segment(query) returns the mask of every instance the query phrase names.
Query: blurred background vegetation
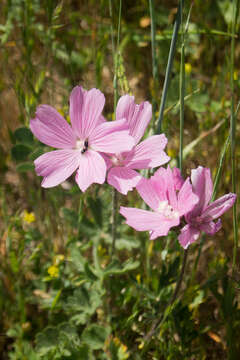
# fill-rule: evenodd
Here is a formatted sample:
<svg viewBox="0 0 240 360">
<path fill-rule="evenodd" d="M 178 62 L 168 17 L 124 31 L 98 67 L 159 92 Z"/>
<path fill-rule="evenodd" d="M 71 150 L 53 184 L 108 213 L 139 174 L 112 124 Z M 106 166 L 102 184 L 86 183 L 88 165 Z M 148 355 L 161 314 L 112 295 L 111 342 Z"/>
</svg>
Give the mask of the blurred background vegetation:
<svg viewBox="0 0 240 360">
<path fill-rule="evenodd" d="M 174 231 L 167 238 L 149 242 L 147 233 L 137 234 L 118 217 L 117 259 L 110 261 L 111 226 L 111 192 L 108 186 L 93 186 L 83 195 L 72 179 L 55 188 L 43 189 L 34 171 L 33 160 L 48 149 L 34 138 L 27 126 L 38 104 L 50 104 L 66 117 L 68 116 L 68 99 L 71 89 L 78 84 L 87 89 L 98 87 L 106 96 L 105 116 L 110 120 L 113 116 L 114 93 L 113 89 L 114 67 L 112 40 L 116 41 L 119 10 L 119 1 L 112 1 L 112 18 L 109 9 L 109 0 L 81 0 L 2 0 L 0 6 L 0 202 L 0 356 L 2 360 L 72 359 L 237 359 L 240 352 L 240 308 L 239 297 L 240 275 L 238 267 L 235 276 L 231 276 L 233 236 L 231 211 L 223 216 L 223 229 L 212 238 L 206 236 L 199 252 L 199 244 L 192 245 L 181 293 L 169 316 L 147 345 L 142 340 L 151 327 L 152 321 L 164 311 L 178 278 L 181 252 Z M 202 1 L 194 0 L 192 8 L 185 47 L 186 94 L 184 136 L 184 176 L 189 175 L 191 169 L 200 165 L 210 167 L 214 176 L 223 146 L 229 131 L 231 89 L 230 84 L 230 55 L 233 2 L 229 0 Z M 119 94 L 129 92 L 135 96 L 137 102 L 148 100 L 156 105 L 156 118 L 161 96 L 173 26 L 179 2 L 170 0 L 155 1 L 157 73 L 153 80 L 151 49 L 151 25 L 148 0 L 123 0 L 122 7 L 118 74 Z M 162 129 L 169 139 L 167 150 L 172 159 L 172 164 L 178 164 L 179 136 L 179 89 L 180 45 L 179 41 L 173 67 Z M 218 189 L 218 196 L 231 191 L 231 162 L 228 148 Z M 236 103 L 239 99 L 240 75 L 240 42 L 236 35 L 234 79 Z M 120 199 L 121 204 L 142 205 L 135 191 Z M 187 18 L 191 3 L 185 0 L 184 22 Z M 148 130 L 151 134 L 156 124 L 153 120 Z M 237 143 L 239 139 L 239 125 L 237 125 Z M 237 157 L 240 150 L 237 144 Z"/>
</svg>

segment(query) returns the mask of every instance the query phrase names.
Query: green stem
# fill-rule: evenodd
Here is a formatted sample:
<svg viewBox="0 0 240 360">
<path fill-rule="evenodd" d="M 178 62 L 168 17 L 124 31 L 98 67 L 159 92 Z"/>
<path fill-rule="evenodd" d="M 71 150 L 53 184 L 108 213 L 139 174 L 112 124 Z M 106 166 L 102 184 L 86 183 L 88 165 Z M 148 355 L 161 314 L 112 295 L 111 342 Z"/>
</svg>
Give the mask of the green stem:
<svg viewBox="0 0 240 360">
<path fill-rule="evenodd" d="M 157 92 L 158 69 L 157 65 L 156 48 L 156 28 L 155 17 L 154 0 L 149 0 L 149 6 L 151 22 L 151 40 L 152 60 L 152 65 L 153 85 L 153 99 L 152 103 L 153 107 L 153 125 L 155 129 L 155 120 L 156 122 L 155 116 L 157 108 L 156 96 Z"/>
<path fill-rule="evenodd" d="M 179 28 L 181 21 L 181 8 L 182 8 L 184 4 L 184 0 L 180 0 L 179 4 L 176 18 L 174 26 L 173 32 L 168 59 L 166 71 L 166 73 L 161 100 L 159 112 L 157 128 L 156 133 L 161 133 L 163 116 L 164 114 L 164 110 L 167 96 L 167 92 L 169 87 L 170 81 L 170 76 L 172 68 L 173 60 L 175 53 L 176 46 L 179 29 Z"/>
<path fill-rule="evenodd" d="M 115 119 L 116 117 L 116 108 L 119 97 L 118 88 L 118 75 L 119 57 L 119 45 L 120 41 L 121 23 L 122 4 L 122 0 L 120 0 L 119 3 L 119 11 L 118 22 L 117 41 L 117 50 L 114 63 L 114 69 L 115 67 L 114 74 L 114 79 L 113 83 L 114 91 L 114 109 Z M 114 56 L 115 52 L 113 55 Z"/>
<path fill-rule="evenodd" d="M 163 314 L 160 318 L 155 320 L 150 330 L 145 337 L 144 340 L 145 343 L 149 342 L 149 341 L 159 327 L 163 324 L 170 313 L 171 313 L 172 307 L 176 299 L 178 294 L 181 287 L 182 282 L 186 266 L 188 254 L 189 249 L 185 249 L 183 257 L 182 264 L 180 275 L 173 294 L 168 304 L 165 309 L 164 313 Z"/>
<path fill-rule="evenodd" d="M 112 243 L 111 256 L 111 260 L 113 257 L 115 252 L 115 248 L 117 235 L 117 220 L 118 202 L 118 194 L 117 190 L 113 188 L 112 193 Z"/>
<path fill-rule="evenodd" d="M 236 125 L 236 117 L 234 111 L 234 65 L 235 43 L 235 38 L 236 37 L 232 36 L 231 41 L 231 53 L 230 72 L 230 76 L 231 98 L 231 115 L 230 124 L 231 152 L 232 174 L 232 187 L 233 193 L 237 193 L 236 182 Z M 236 264 L 236 260 L 238 245 L 237 207 L 237 202 L 235 202 L 233 206 L 233 220 L 234 240 L 233 257 L 232 274 L 234 274 Z M 235 0 L 233 3 L 232 31 L 232 35 L 235 35 L 235 30 L 239 7 L 239 0 Z"/>
<path fill-rule="evenodd" d="M 180 136 L 179 157 L 179 167 L 182 174 L 183 158 L 183 139 L 184 119 L 184 105 L 185 85 L 185 41 L 184 37 L 182 15 L 183 11 L 182 7 L 182 3 L 180 3 L 180 7 L 181 7 L 180 11 L 181 15 L 182 33 L 182 40 L 181 53 L 180 74 L 179 92 L 180 96 Z"/>
<path fill-rule="evenodd" d="M 114 56 L 115 52 L 113 52 L 114 64 L 114 78 L 113 82 L 114 92 L 114 117 L 116 120 L 116 110 L 117 102 L 119 97 L 118 88 L 118 77 L 119 55 L 119 45 L 120 41 L 121 25 L 122 2 L 122 0 L 120 0 L 119 5 L 118 27 L 117 36 L 117 47 L 116 45 L 117 50 L 116 57 Z M 118 194 L 116 189 L 113 189 L 112 196 L 112 239 L 111 260 L 113 257 L 115 252 L 115 248 L 117 233 L 117 226 Z M 113 19 L 112 9 L 112 4 L 111 0 L 109 0 L 109 8 L 111 19 Z M 114 51 L 114 41 L 112 37 L 112 47 Z M 113 25 L 112 26 L 112 33 L 113 31 Z M 113 24 L 113 20 L 112 21 Z"/>
</svg>

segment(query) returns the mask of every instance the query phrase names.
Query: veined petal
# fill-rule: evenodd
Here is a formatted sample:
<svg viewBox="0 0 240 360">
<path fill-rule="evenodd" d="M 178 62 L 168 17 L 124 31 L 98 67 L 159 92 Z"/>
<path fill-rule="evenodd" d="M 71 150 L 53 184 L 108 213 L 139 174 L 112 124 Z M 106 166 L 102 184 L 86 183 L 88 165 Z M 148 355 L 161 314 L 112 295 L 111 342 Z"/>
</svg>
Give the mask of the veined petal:
<svg viewBox="0 0 240 360">
<path fill-rule="evenodd" d="M 159 229 L 151 231 L 150 234 L 150 240 L 153 240 L 157 238 L 157 237 L 166 236 L 171 228 L 175 226 L 178 226 L 180 221 L 179 217 L 175 217 L 177 218 L 167 219 L 169 218 L 164 218 L 164 221 L 162 221 L 159 227 Z"/>
<path fill-rule="evenodd" d="M 99 123 L 103 121 L 101 114 L 105 103 L 105 98 L 101 91 L 94 88 L 88 91 L 84 90 L 81 86 L 76 86 L 72 91 L 70 97 L 70 117 L 72 125 L 74 131 L 81 140 L 86 139 Z"/>
<path fill-rule="evenodd" d="M 163 220 L 163 216 L 162 215 L 158 213 L 140 209 L 124 207 L 120 207 L 120 214 L 124 216 L 126 219 L 126 223 L 133 228 L 138 231 L 146 231 L 155 230 L 159 229 L 160 225 Z"/>
<path fill-rule="evenodd" d="M 157 210 L 159 206 L 159 202 L 163 200 L 161 197 L 161 199 L 159 198 L 155 188 L 153 182 L 149 179 L 142 178 L 141 180 L 136 187 L 139 194 L 149 207 L 150 207 L 154 210 Z"/>
<path fill-rule="evenodd" d="M 125 195 L 134 188 L 138 184 L 142 177 L 140 174 L 133 170 L 125 167 L 114 167 L 112 168 L 111 168 L 108 174 L 107 180 L 108 184 L 112 185 L 115 188 L 121 193 Z"/>
<path fill-rule="evenodd" d="M 125 159 L 124 164 L 133 169 L 141 169 L 152 168 L 163 165 L 163 164 L 167 163 L 170 159 L 163 150 L 166 146 L 167 142 L 167 139 L 164 134 L 159 135 L 154 135 L 148 138 L 140 143 L 129 153 Z"/>
<path fill-rule="evenodd" d="M 200 230 L 204 232 L 209 235 L 213 235 L 220 230 L 221 226 L 222 226 L 221 221 L 221 219 L 217 219 L 219 220 L 215 223 L 216 222 L 212 221 L 205 223 L 201 223 L 199 226 Z"/>
<path fill-rule="evenodd" d="M 180 189 L 179 193 L 178 194 L 178 209 L 180 216 L 184 215 L 191 211 L 197 203 L 198 203 L 199 199 L 197 195 L 193 193 L 192 186 L 190 183 L 190 181 L 188 177 Z"/>
<path fill-rule="evenodd" d="M 81 157 L 79 169 L 78 169 L 75 180 L 83 193 L 92 183 L 96 183 L 103 184 L 105 180 L 106 174 L 106 164 L 102 156 L 96 152 L 91 150 L 87 150 Z"/>
<path fill-rule="evenodd" d="M 67 179 L 77 169 L 79 165 L 81 155 L 79 151 L 66 149 L 67 150 L 58 150 L 46 153 L 37 158 L 34 162 L 36 171 L 39 176 L 43 176 L 44 178 L 41 185 L 46 188 L 55 186 L 61 183 Z"/>
<path fill-rule="evenodd" d="M 184 180 L 181 175 L 180 169 L 179 169 L 175 167 L 172 170 L 173 174 L 174 184 L 176 190 L 180 190 L 183 184 L 184 184 Z"/>
<path fill-rule="evenodd" d="M 184 249 L 187 249 L 190 244 L 194 242 L 199 238 L 200 232 L 199 230 L 189 224 L 186 224 L 181 230 L 181 232 L 178 238 L 179 241 L 181 245 Z"/>
<path fill-rule="evenodd" d="M 152 115 L 152 105 L 148 102 L 143 102 L 139 105 L 134 103 L 134 96 L 124 95 L 119 99 L 116 110 L 116 118 L 119 119 L 126 118 L 130 128 L 130 134 L 135 138 L 135 145 L 139 142 L 143 135 L 151 119 Z"/>
<path fill-rule="evenodd" d="M 61 148 L 65 149 L 74 147 L 76 142 L 76 138 L 71 127 L 63 117 L 52 107 L 48 105 L 42 105 L 37 108 L 36 113 L 36 117 L 30 120 L 30 128 L 34 135 L 43 143 L 49 146 L 56 148 Z"/>
<path fill-rule="evenodd" d="M 204 221 L 209 220 L 213 220 L 218 218 L 225 212 L 230 208 L 231 208 L 236 200 L 236 194 L 230 193 L 223 196 L 210 204 L 203 212 L 200 218 Z"/>
<path fill-rule="evenodd" d="M 160 201 L 169 201 L 168 194 L 168 185 L 167 171 L 165 168 L 161 167 L 154 173 L 154 174 L 150 179 L 151 182 Z"/>
<path fill-rule="evenodd" d="M 213 190 L 213 185 L 211 177 L 210 169 L 199 166 L 197 169 L 193 169 L 191 172 L 191 180 L 193 188 L 194 193 L 199 197 L 199 201 L 197 205 L 196 205 L 191 213 L 192 218 L 193 217 L 198 216 L 207 206 L 211 198 Z"/>
<path fill-rule="evenodd" d="M 96 127 L 89 137 L 89 144 L 93 150 L 113 154 L 131 150 L 134 145 L 134 141 L 133 137 L 129 135 L 128 126 L 125 119 L 115 121 L 103 123 Z"/>
</svg>

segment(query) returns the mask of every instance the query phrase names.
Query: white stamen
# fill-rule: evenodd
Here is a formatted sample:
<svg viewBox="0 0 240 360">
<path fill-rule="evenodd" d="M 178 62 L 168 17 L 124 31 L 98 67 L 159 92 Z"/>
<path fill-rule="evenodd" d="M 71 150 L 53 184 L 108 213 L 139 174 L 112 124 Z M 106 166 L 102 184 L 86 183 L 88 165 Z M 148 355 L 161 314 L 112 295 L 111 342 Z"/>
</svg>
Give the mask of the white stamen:
<svg viewBox="0 0 240 360">
<path fill-rule="evenodd" d="M 169 205 L 168 201 L 161 201 L 160 203 L 159 201 L 159 206 L 157 210 L 157 211 L 163 215 L 167 218 L 170 219 L 174 219 L 179 217 L 179 212 L 174 210 L 171 205 Z"/>
<path fill-rule="evenodd" d="M 76 143 L 75 148 L 78 150 L 82 150 L 84 147 L 84 141 L 82 140 L 77 140 Z"/>
</svg>

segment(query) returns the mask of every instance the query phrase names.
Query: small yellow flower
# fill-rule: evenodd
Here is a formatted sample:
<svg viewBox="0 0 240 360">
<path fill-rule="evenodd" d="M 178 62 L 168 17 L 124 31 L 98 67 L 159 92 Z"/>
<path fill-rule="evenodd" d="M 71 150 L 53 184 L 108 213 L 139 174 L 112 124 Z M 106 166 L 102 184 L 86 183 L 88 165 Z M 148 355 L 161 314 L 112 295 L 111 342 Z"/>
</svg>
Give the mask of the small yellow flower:
<svg viewBox="0 0 240 360">
<path fill-rule="evenodd" d="M 137 283 L 140 284 L 141 282 L 141 276 L 142 275 L 138 274 L 136 276 Z"/>
<path fill-rule="evenodd" d="M 192 71 L 192 67 L 190 63 L 185 63 L 185 70 L 186 74 L 190 74 Z"/>
<path fill-rule="evenodd" d="M 235 81 L 238 80 L 238 72 L 236 71 L 234 71 L 233 77 Z"/>
<path fill-rule="evenodd" d="M 176 150 L 172 148 L 169 148 L 168 150 L 168 154 L 171 158 L 175 158 L 177 154 Z"/>
<path fill-rule="evenodd" d="M 51 276 L 49 277 L 56 278 L 59 276 L 59 268 L 57 266 L 53 265 L 48 268 L 48 274 Z"/>
<path fill-rule="evenodd" d="M 138 347 L 139 349 L 143 349 L 144 345 L 144 342 L 141 342 Z"/>
<path fill-rule="evenodd" d="M 29 224 L 33 222 L 35 222 L 36 218 L 35 219 L 35 214 L 32 212 L 29 213 L 28 211 L 24 210 L 23 217 L 23 221 Z"/>
</svg>

